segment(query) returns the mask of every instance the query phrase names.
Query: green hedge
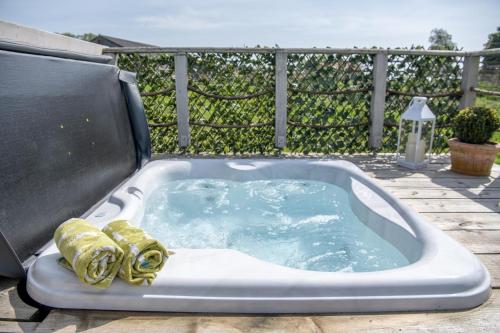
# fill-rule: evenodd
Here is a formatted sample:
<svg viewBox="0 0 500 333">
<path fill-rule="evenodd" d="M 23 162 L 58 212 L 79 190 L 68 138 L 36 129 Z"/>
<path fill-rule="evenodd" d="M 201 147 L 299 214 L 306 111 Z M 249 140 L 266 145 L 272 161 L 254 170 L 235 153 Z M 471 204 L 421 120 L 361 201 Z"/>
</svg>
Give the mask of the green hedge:
<svg viewBox="0 0 500 333">
<path fill-rule="evenodd" d="M 191 143 L 188 148 L 180 149 L 177 143 L 177 128 L 176 123 L 174 57 L 168 54 L 120 54 L 118 63 L 119 67 L 126 70 L 137 72 L 139 89 L 142 94 L 147 117 L 150 124 L 161 124 L 165 127 L 151 127 L 153 150 L 157 153 L 176 153 L 182 151 L 191 153 L 230 154 L 279 154 L 274 145 L 274 125 L 275 103 L 274 89 L 275 57 L 274 53 L 188 53 L 189 105 L 191 129 Z M 284 151 L 291 153 L 351 153 L 371 151 L 368 142 L 373 63 L 373 55 L 289 54 L 287 67 L 288 81 L 288 112 L 287 145 Z M 389 55 L 384 133 L 382 151 L 391 152 L 395 150 L 398 118 L 411 99 L 407 94 L 419 94 L 456 92 L 460 90 L 462 59 L 458 57 L 399 55 Z M 446 139 L 451 136 L 451 119 L 457 111 L 460 95 L 430 98 L 429 105 L 437 116 L 435 152 L 446 151 Z"/>
</svg>

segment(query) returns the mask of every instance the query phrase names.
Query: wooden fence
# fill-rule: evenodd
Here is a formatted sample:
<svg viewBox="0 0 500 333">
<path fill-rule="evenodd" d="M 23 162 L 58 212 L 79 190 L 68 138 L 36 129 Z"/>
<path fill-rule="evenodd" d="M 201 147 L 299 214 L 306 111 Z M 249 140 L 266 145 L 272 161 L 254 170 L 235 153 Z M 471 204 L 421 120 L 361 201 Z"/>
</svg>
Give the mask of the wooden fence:
<svg viewBox="0 0 500 333">
<path fill-rule="evenodd" d="M 166 54 L 173 55 L 175 71 L 175 106 L 177 114 L 178 144 L 181 148 L 190 146 L 191 140 L 191 132 L 190 127 L 198 124 L 190 119 L 189 100 L 189 92 L 197 89 L 190 86 L 188 75 L 189 67 L 188 54 L 220 54 L 274 54 L 274 97 L 275 101 L 274 130 L 274 144 L 277 149 L 285 149 L 287 145 L 287 127 L 294 124 L 287 114 L 289 107 L 289 98 L 291 89 L 287 76 L 287 60 L 291 54 L 317 55 L 347 55 L 370 55 L 372 62 L 372 86 L 366 89 L 371 95 L 369 109 L 369 147 L 374 150 L 380 150 L 384 144 L 384 128 L 394 126 L 393 121 L 387 119 L 387 105 L 386 96 L 391 95 L 409 98 L 413 96 L 426 96 L 432 98 L 447 97 L 459 99 L 458 107 L 451 106 L 454 110 L 473 105 L 477 94 L 484 95 L 499 96 L 498 92 L 477 88 L 478 76 L 481 57 L 500 54 L 500 49 L 492 49 L 473 52 L 457 51 L 446 51 L 415 49 L 376 49 L 290 48 L 202 48 L 198 47 L 176 48 L 140 47 L 142 48 L 107 48 L 103 52 L 114 57 L 116 63 L 120 55 L 138 54 L 143 55 Z M 388 66 L 398 57 L 416 57 L 432 59 L 442 59 L 448 57 L 455 59 L 460 77 L 453 77 L 461 81 L 459 88 L 442 91 L 423 91 L 417 87 L 409 87 L 397 90 L 388 86 Z M 364 89 L 347 90 L 330 92 L 330 94 L 341 93 L 360 93 Z M 401 71 L 405 72 L 405 67 L 401 65 Z M 197 94 L 205 93 L 198 89 Z M 436 67 L 430 66 L 430 72 Z M 142 92 L 146 96 L 152 93 Z M 157 127 L 162 124 L 150 124 Z M 450 126 L 443 123 L 441 127 Z M 207 126 L 211 124 L 201 124 Z"/>
</svg>

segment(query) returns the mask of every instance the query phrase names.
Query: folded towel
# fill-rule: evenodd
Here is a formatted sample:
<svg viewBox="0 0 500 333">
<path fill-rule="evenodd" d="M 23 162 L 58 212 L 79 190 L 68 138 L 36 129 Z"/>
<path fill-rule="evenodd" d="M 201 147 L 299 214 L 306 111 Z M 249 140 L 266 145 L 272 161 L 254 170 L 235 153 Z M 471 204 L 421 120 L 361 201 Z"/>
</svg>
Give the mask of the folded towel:
<svg viewBox="0 0 500 333">
<path fill-rule="evenodd" d="M 82 219 L 70 219 L 59 226 L 56 230 L 54 236 L 55 243 L 63 257 L 58 261 L 61 265 L 74 271 L 79 279 L 83 282 L 90 285 L 101 288 L 106 288 L 111 284 L 119 269 L 124 254 L 122 250 L 119 246 L 97 227 Z"/>
<path fill-rule="evenodd" d="M 150 285 L 156 277 L 156 273 L 161 270 L 169 254 L 162 244 L 151 237 L 141 229 L 130 224 L 124 220 L 118 220 L 110 223 L 102 229 L 105 233 L 119 245 L 124 252 L 124 258 L 118 276 L 130 284 L 139 285 L 145 281 Z"/>
</svg>

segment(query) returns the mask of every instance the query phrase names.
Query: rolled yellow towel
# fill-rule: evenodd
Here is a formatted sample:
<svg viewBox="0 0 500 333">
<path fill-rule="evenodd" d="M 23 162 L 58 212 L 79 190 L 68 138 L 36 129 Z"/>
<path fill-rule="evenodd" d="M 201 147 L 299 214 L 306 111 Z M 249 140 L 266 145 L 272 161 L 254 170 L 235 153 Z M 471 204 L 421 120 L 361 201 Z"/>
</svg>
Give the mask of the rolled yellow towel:
<svg viewBox="0 0 500 333">
<path fill-rule="evenodd" d="M 118 245 L 97 227 L 82 219 L 73 218 L 60 225 L 56 230 L 54 234 L 54 240 L 63 258 L 59 258 L 59 263 L 63 266 L 74 271 L 78 278 L 86 284 L 101 288 L 107 288 L 111 283 L 119 270 L 123 257 L 124 253 Z"/>
<path fill-rule="evenodd" d="M 141 229 L 132 225 L 124 220 L 118 220 L 110 223 L 102 229 L 105 233 L 119 245 L 124 252 L 124 258 L 118 276 L 130 284 L 139 285 L 145 281 L 150 285 L 156 277 L 156 273 L 162 269 L 169 254 L 165 248 L 159 241 L 154 239 Z"/>
</svg>

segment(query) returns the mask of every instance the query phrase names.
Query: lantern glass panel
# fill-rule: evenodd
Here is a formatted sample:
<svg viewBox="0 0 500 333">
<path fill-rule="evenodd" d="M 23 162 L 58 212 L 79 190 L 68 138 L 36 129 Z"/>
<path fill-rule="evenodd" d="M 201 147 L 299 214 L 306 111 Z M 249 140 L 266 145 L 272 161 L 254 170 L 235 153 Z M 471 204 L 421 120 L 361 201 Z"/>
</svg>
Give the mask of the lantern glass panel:
<svg viewBox="0 0 500 333">
<path fill-rule="evenodd" d="M 430 162 L 432 151 L 433 134 L 434 130 L 435 120 L 427 121 L 422 121 L 402 120 L 399 135 L 399 143 L 397 153 L 397 162 L 401 165 L 413 169 L 419 169 L 425 167 Z"/>
</svg>

